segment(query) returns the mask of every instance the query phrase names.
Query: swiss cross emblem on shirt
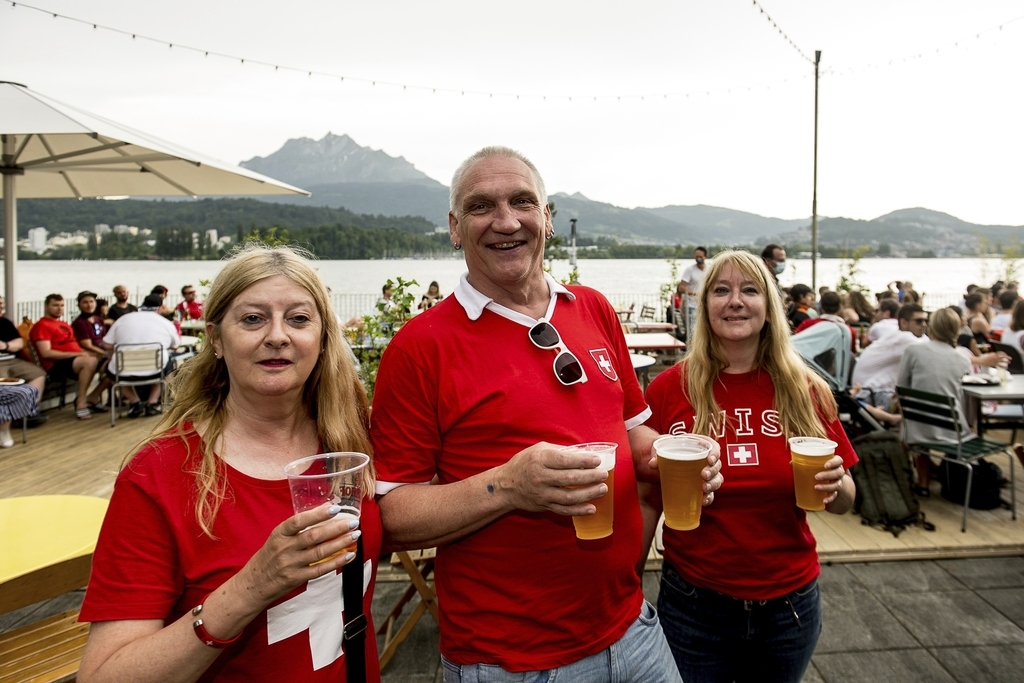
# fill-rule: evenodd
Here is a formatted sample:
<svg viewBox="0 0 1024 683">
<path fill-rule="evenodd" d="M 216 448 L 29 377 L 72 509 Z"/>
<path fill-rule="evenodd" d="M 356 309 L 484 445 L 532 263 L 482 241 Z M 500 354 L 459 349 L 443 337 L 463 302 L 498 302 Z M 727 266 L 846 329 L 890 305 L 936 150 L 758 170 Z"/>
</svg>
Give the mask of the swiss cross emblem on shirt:
<svg viewBox="0 0 1024 683">
<path fill-rule="evenodd" d="M 757 446 L 756 442 L 746 444 L 730 444 L 726 446 L 727 458 L 727 464 L 730 466 L 750 466 L 759 464 Z"/>
<path fill-rule="evenodd" d="M 607 378 L 613 381 L 618 381 L 617 373 L 611 361 L 611 356 L 605 348 L 591 349 L 589 352 L 600 370 Z"/>
</svg>

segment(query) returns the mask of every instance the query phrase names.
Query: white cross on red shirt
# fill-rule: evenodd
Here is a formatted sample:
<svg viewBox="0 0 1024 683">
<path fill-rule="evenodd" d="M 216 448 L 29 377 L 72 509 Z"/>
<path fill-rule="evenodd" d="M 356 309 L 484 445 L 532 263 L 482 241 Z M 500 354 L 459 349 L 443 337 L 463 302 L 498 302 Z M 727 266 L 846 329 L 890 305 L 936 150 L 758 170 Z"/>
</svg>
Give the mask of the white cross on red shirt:
<svg viewBox="0 0 1024 683">
<path fill-rule="evenodd" d="M 757 444 L 729 444 L 727 447 L 727 463 L 731 466 L 747 466 L 759 464 L 757 448 Z"/>
<path fill-rule="evenodd" d="M 308 630 L 313 667 L 316 671 L 329 665 L 343 655 L 342 640 L 344 625 L 343 618 L 342 575 L 339 570 L 307 582 L 305 591 L 267 610 L 268 645 L 275 643 Z M 363 590 L 365 594 L 372 568 L 371 561 L 364 563 Z"/>
</svg>

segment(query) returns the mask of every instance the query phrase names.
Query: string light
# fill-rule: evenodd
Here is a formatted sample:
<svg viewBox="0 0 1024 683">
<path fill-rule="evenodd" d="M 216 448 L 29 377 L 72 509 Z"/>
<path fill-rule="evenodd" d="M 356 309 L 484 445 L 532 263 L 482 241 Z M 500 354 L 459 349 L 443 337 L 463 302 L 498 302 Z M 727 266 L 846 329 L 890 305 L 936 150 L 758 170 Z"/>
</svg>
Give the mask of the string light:
<svg viewBox="0 0 1024 683">
<path fill-rule="evenodd" d="M 934 49 L 934 55 L 931 49 L 922 51 L 914 54 L 889 59 L 883 63 L 879 63 L 841 68 L 829 68 L 823 71 L 821 75 L 842 76 L 863 72 L 872 69 L 888 68 L 901 63 L 936 56 L 942 57 L 944 51 L 965 51 L 970 50 L 970 41 L 978 42 L 987 34 L 995 32 L 1001 32 L 1005 27 L 1020 21 L 1024 20 L 1023 15 L 974 34 L 973 38 L 961 39 Z"/>
<path fill-rule="evenodd" d="M 130 37 L 133 41 L 140 40 L 167 45 L 169 49 L 184 50 L 238 62 L 242 65 L 273 67 L 274 71 L 287 71 L 300 74 L 305 72 L 308 78 L 325 77 L 342 83 L 346 81 L 377 86 L 428 91 L 432 94 L 453 94 L 462 96 L 513 97 L 517 100 L 528 99 L 547 101 L 548 95 L 496 92 L 443 88 L 361 78 L 256 60 L 175 43 L 84 20 L 11 0 L 3 0 L 10 3 L 12 9 L 23 8 L 51 15 L 55 19 L 61 19 Z M 570 96 L 551 95 L 554 101 L 566 96 L 571 103 L 573 97 L 587 99 L 592 97 L 596 103 L 599 99 L 620 102 L 624 99 L 644 102 L 648 99 L 666 101 L 670 99 L 689 99 L 691 95 L 731 94 L 735 88 L 718 89 L 632 95 L 599 95 L 578 94 Z M 806 60 L 813 64 L 813 60 L 809 58 L 769 15 L 757 0 L 752 0 L 753 4 L 784 40 Z M 862 70 L 892 67 L 897 57 L 884 64 L 873 64 L 842 69 L 825 69 L 821 75 L 838 76 Z M 985 34 L 995 31 L 1001 32 L 1004 27 L 1024 19 L 1021 15 L 997 26 L 974 34 L 973 40 L 980 40 Z M 966 39 L 962 39 L 934 50 L 940 57 L 942 49 L 967 50 Z M 932 56 L 929 50 L 902 58 L 902 62 Z M 772 89 L 771 83 L 745 87 L 747 92 Z M 811 75 L 803 75 L 796 78 L 781 79 L 781 83 L 788 83 L 792 80 L 806 80 Z"/>
<path fill-rule="evenodd" d="M 752 0 L 754 6 L 758 8 L 760 12 L 786 42 L 804 59 L 814 65 L 814 60 L 808 57 L 796 44 L 781 28 L 770 16 L 759 3 L 758 0 Z"/>
</svg>

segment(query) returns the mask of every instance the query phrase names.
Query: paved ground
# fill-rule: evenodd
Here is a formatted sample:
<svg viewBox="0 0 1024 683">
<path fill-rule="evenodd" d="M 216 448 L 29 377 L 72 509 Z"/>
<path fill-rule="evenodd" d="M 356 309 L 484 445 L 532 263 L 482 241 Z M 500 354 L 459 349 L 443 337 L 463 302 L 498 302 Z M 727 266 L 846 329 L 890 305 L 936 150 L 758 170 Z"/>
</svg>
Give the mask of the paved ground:
<svg viewBox="0 0 1024 683">
<path fill-rule="evenodd" d="M 1003 558 L 846 564 L 822 567 L 824 629 L 804 683 L 886 683 L 892 681 L 900 683 L 1001 683 L 1024 682 L 1024 557 Z M 436 628 L 428 615 L 420 621 L 383 674 L 383 683 L 439 683 L 441 679 Z M 403 584 L 378 584 L 378 594 L 382 612 L 392 592 L 399 593 Z M 657 575 L 649 572 L 645 577 L 645 591 L 649 600 L 657 601 Z"/>
<path fill-rule="evenodd" d="M 821 582 L 823 596 L 824 630 L 805 683 L 886 683 L 893 681 L 900 683 L 1024 683 L 1024 557 L 846 564 L 823 567 Z M 429 615 L 423 617 L 383 674 L 383 683 L 439 683 L 441 679 L 436 627 Z M 0 617 L 0 631 L 76 606 L 82 594 L 74 593 Z M 378 583 L 374 612 L 378 621 L 407 583 Z M 650 572 L 645 577 L 645 592 L 649 600 L 657 601 L 658 575 Z"/>
</svg>

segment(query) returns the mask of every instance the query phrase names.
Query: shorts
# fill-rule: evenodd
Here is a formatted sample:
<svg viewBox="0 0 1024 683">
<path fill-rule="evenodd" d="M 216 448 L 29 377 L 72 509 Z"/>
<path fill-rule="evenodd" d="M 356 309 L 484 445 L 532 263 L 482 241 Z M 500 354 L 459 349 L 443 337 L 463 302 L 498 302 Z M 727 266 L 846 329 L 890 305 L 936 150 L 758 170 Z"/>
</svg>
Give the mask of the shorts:
<svg viewBox="0 0 1024 683">
<path fill-rule="evenodd" d="M 25 361 L 21 359 L 14 359 L 12 360 L 0 362 L 0 377 L 14 377 L 22 379 L 28 382 L 41 377 L 45 377 L 47 373 L 43 369 L 36 365 Z"/>
<path fill-rule="evenodd" d="M 76 357 L 70 357 L 56 360 L 47 373 L 54 380 L 66 379 L 72 380 L 77 379 L 77 374 L 73 368 L 73 363 Z"/>
</svg>

